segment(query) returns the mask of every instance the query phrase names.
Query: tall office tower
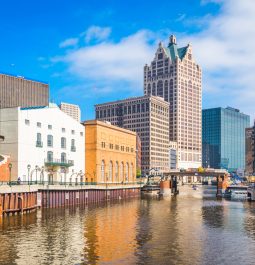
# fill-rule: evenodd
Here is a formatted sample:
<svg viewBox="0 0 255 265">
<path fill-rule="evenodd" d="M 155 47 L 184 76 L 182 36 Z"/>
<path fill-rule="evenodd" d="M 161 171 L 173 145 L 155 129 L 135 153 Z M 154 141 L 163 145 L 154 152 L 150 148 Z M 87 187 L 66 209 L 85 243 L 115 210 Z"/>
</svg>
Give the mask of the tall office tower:
<svg viewBox="0 0 255 265">
<path fill-rule="evenodd" d="M 242 113 L 238 110 L 233 108 L 228 107 L 226 108 L 217 108 L 207 109 L 203 110 L 202 119 L 202 131 L 203 153 L 203 166 L 206 167 L 217 168 L 221 168 L 226 169 L 232 172 L 238 169 L 243 170 L 245 169 L 245 130 L 250 124 L 250 117 L 247 115 Z"/>
<path fill-rule="evenodd" d="M 65 113 L 77 121 L 80 122 L 81 118 L 81 114 L 80 107 L 77 105 L 66 103 L 61 102 L 59 106 L 60 109 Z"/>
<path fill-rule="evenodd" d="M 245 155 L 246 161 L 245 166 L 245 170 L 247 175 L 251 175 L 255 173 L 255 124 L 254 122 L 254 126 L 249 128 L 246 128 L 245 135 Z"/>
<path fill-rule="evenodd" d="M 143 174 L 148 173 L 151 169 L 155 168 L 162 172 L 163 171 L 169 171 L 169 103 L 164 101 L 162 98 L 153 96 L 143 96 L 141 97 L 131 98 L 108 103 L 95 105 L 96 115 L 96 119 L 110 122 L 114 125 L 137 132 L 141 140 L 141 170 Z"/>
<path fill-rule="evenodd" d="M 14 76 L 0 73 L 0 108 L 21 107 L 29 107 L 48 106 L 49 102 L 49 88 L 48 84 L 39 81 L 23 78 L 25 77 Z"/>
<path fill-rule="evenodd" d="M 182 48 L 178 48 L 175 36 L 171 35 L 168 46 L 164 47 L 160 42 L 153 61 L 150 66 L 145 65 L 144 70 L 144 95 L 156 95 L 162 97 L 166 101 L 170 103 L 169 120 L 169 140 L 177 143 L 178 155 L 177 164 L 178 168 L 196 168 L 201 166 L 201 155 L 202 151 L 201 142 L 201 114 L 202 108 L 201 104 L 202 100 L 202 84 L 201 86 L 202 72 L 200 67 L 194 60 L 192 52 L 192 48 L 190 44 Z"/>
</svg>

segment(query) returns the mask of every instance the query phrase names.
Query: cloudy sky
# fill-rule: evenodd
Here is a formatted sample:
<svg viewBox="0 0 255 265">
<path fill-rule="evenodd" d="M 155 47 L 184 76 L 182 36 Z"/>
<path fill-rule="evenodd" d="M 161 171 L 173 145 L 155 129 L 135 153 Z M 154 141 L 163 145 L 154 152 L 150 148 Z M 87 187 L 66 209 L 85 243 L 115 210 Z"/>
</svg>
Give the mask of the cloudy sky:
<svg viewBox="0 0 255 265">
<path fill-rule="evenodd" d="M 239 109 L 255 118 L 255 14 L 255 0 L 192 0 L 174 1 L 164 0 L 156 2 L 149 0 L 145 1 L 131 0 L 127 1 L 109 0 L 99 1 L 23 0 L 10 0 L 1 2 L 0 31 L 0 71 L 49 82 L 51 90 L 51 100 L 57 103 L 64 101 L 81 105 L 83 119 L 94 118 L 94 104 L 100 103 L 132 96 L 143 95 L 143 66 L 152 60 L 159 41 L 162 40 L 167 46 L 168 36 L 173 33 L 177 36 L 177 42 L 180 47 L 188 43 L 192 44 L 197 63 L 201 65 L 203 70 L 203 108 L 232 106 Z"/>
</svg>

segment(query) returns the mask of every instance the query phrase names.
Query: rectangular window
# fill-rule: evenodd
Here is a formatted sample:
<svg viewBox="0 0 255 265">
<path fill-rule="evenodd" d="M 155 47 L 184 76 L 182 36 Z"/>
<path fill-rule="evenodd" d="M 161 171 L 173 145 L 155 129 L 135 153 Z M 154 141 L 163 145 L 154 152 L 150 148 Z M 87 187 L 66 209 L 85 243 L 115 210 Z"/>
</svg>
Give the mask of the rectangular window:
<svg viewBox="0 0 255 265">
<path fill-rule="evenodd" d="M 73 130 L 71 130 L 71 134 L 73 134 L 74 136 L 75 132 L 74 130 Z"/>
<path fill-rule="evenodd" d="M 40 128 L 41 128 L 41 123 L 39 122 L 37 122 L 37 127 Z"/>
<path fill-rule="evenodd" d="M 83 132 L 80 132 L 80 136 L 83 136 Z"/>
<path fill-rule="evenodd" d="M 48 129 L 51 130 L 52 129 L 52 125 L 48 125 Z"/>
<path fill-rule="evenodd" d="M 25 118 L 25 123 L 26 125 L 30 125 L 30 121 L 26 119 Z"/>
<path fill-rule="evenodd" d="M 65 133 L 66 131 L 66 129 L 64 128 L 62 128 L 62 133 Z"/>
</svg>

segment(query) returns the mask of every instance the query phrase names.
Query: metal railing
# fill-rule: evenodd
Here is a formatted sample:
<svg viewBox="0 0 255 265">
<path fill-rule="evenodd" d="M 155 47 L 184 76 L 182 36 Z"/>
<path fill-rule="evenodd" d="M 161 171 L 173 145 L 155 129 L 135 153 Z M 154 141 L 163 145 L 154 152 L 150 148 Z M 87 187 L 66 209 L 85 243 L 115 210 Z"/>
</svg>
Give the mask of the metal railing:
<svg viewBox="0 0 255 265">
<path fill-rule="evenodd" d="M 57 165 L 61 166 L 65 166 L 69 167 L 74 165 L 74 161 L 73 160 L 55 159 L 45 159 L 45 165 L 50 165 L 55 166 L 53 165 L 57 166 Z"/>
</svg>

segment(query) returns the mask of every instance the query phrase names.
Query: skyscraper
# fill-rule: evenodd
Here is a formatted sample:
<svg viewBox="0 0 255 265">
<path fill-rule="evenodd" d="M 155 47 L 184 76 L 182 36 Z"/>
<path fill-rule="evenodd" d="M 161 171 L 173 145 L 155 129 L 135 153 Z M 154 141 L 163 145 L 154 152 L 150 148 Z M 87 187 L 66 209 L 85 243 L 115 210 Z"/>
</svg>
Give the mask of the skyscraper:
<svg viewBox="0 0 255 265">
<path fill-rule="evenodd" d="M 253 175 L 251 174 L 255 173 L 255 122 L 253 126 L 254 127 L 246 128 L 245 135 L 245 143 L 246 161 L 245 170 L 247 175 Z"/>
<path fill-rule="evenodd" d="M 48 84 L 38 81 L 17 76 L 13 76 L 8 74 L 4 74 L 0 73 L 0 108 L 23 107 L 29 107 L 48 106 L 49 102 L 49 88 Z"/>
<path fill-rule="evenodd" d="M 201 155 L 202 151 L 201 138 L 201 114 L 202 108 L 201 103 L 202 91 L 202 87 L 201 83 L 202 75 L 201 67 L 195 61 L 192 52 L 192 48 L 190 44 L 184 47 L 178 48 L 175 36 L 171 35 L 167 48 L 160 42 L 154 58 L 150 65 L 145 65 L 144 70 L 144 95 L 156 95 L 163 98 L 170 103 L 169 114 L 169 140 L 177 143 L 177 148 L 178 152 L 177 159 L 177 168 L 196 168 L 201 166 Z"/>
<path fill-rule="evenodd" d="M 114 125 L 137 132 L 141 140 L 141 169 L 143 174 L 148 173 L 153 168 L 161 171 L 168 171 L 169 169 L 169 103 L 164 101 L 162 98 L 154 96 L 141 96 L 143 97 L 138 97 L 101 104 L 95 105 L 96 115 L 96 119 L 110 122 Z"/>
<path fill-rule="evenodd" d="M 242 113 L 237 109 L 228 107 L 226 108 L 217 108 L 207 109 L 203 110 L 203 127 L 202 131 L 203 151 L 203 167 L 222 168 L 226 169 L 230 171 L 235 171 L 239 169 L 245 170 L 245 130 L 250 124 L 250 117 L 247 115 Z"/>
<path fill-rule="evenodd" d="M 59 106 L 60 109 L 65 113 L 77 121 L 80 122 L 81 118 L 81 114 L 80 107 L 77 105 L 66 103 L 61 102 Z"/>
</svg>

